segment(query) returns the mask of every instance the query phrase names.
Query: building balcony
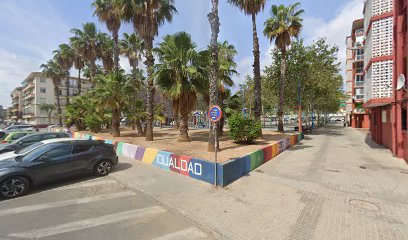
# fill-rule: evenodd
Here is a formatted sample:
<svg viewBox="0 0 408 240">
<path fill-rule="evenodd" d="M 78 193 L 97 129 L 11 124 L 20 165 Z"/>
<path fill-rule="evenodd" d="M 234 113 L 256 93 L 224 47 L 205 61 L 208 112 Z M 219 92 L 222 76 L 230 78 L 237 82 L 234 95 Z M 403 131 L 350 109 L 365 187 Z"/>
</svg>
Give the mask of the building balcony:
<svg viewBox="0 0 408 240">
<path fill-rule="evenodd" d="M 35 86 L 33 82 L 28 83 L 26 86 L 23 87 L 23 92 L 27 91 L 33 88 L 35 87 L 33 86 Z"/>
<path fill-rule="evenodd" d="M 354 113 L 359 114 L 365 114 L 366 112 L 364 108 L 356 108 L 355 110 L 354 108 Z"/>
<path fill-rule="evenodd" d="M 364 95 L 355 95 L 355 101 L 363 101 L 364 99 Z"/>
<path fill-rule="evenodd" d="M 356 81 L 354 86 L 357 87 L 364 87 L 364 81 Z"/>
<path fill-rule="evenodd" d="M 356 68 L 355 71 L 355 73 L 360 74 L 358 73 L 363 73 L 364 71 L 364 69 L 362 68 Z"/>
<path fill-rule="evenodd" d="M 19 108 L 14 108 L 10 111 L 13 113 L 20 111 L 17 109 Z"/>
<path fill-rule="evenodd" d="M 35 116 L 34 112 L 26 112 L 24 113 L 23 113 L 22 117 L 25 118 L 31 118 Z"/>
<path fill-rule="evenodd" d="M 35 94 L 34 96 L 34 92 L 30 92 L 28 93 L 23 96 L 23 100 L 27 100 L 33 98 L 34 98 Z"/>
<path fill-rule="evenodd" d="M 356 55 L 355 57 L 355 61 L 357 62 L 358 61 L 364 61 L 364 54 L 360 55 Z"/>
</svg>

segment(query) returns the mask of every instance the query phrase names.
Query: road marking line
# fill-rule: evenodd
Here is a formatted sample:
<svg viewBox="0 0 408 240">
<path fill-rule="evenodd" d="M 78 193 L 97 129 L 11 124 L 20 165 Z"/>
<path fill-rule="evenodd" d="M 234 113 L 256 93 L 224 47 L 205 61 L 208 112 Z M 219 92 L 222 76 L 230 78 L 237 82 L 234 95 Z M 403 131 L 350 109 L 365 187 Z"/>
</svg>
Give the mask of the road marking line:
<svg viewBox="0 0 408 240">
<path fill-rule="evenodd" d="M 114 184 L 118 183 L 114 180 L 103 180 L 101 181 L 96 181 L 88 182 L 66 186 L 53 189 L 50 191 L 57 191 L 68 190 L 81 188 L 88 187 L 96 186 L 106 184 Z"/>
<path fill-rule="evenodd" d="M 63 224 L 41 229 L 35 230 L 19 233 L 13 233 L 8 235 L 8 237 L 13 237 L 29 239 L 39 238 L 57 235 L 61 234 L 80 230 L 113 223 L 126 220 L 135 218 L 139 218 L 151 215 L 156 215 L 167 212 L 165 209 L 158 206 L 122 212 L 117 213 L 98 217 L 94 218 L 71 222 Z"/>
<path fill-rule="evenodd" d="M 0 217 L 4 216 L 17 214 L 36 211 L 41 210 L 68 206 L 93 202 L 105 200 L 118 198 L 131 196 L 135 196 L 136 194 L 134 192 L 130 191 L 124 191 L 126 192 L 121 192 L 110 194 L 109 194 L 94 196 L 83 198 L 67 200 L 62 201 L 45 203 L 41 204 L 25 206 L 21 207 L 8 209 L 4 210 L 0 210 Z"/>
<path fill-rule="evenodd" d="M 156 238 L 152 239 L 155 240 L 168 240 L 187 239 L 192 239 L 203 238 L 207 237 L 207 235 L 195 227 L 191 227 L 189 228 L 175 232 Z"/>
</svg>

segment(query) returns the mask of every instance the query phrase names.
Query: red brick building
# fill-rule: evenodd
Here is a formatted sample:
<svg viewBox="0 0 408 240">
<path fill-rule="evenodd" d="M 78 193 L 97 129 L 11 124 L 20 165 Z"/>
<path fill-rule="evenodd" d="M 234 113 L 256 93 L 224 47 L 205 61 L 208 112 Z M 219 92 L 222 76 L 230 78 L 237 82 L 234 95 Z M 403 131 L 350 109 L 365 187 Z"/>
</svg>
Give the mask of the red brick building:
<svg viewBox="0 0 408 240">
<path fill-rule="evenodd" d="M 406 90 L 396 90 L 397 80 L 401 74 L 407 77 L 407 46 L 408 42 L 407 33 L 407 0 L 366 0 L 364 8 L 365 49 L 364 72 L 366 89 L 364 106 L 368 108 L 370 113 L 370 130 L 374 141 L 389 148 L 395 156 L 408 159 L 407 113 L 408 96 Z"/>
</svg>

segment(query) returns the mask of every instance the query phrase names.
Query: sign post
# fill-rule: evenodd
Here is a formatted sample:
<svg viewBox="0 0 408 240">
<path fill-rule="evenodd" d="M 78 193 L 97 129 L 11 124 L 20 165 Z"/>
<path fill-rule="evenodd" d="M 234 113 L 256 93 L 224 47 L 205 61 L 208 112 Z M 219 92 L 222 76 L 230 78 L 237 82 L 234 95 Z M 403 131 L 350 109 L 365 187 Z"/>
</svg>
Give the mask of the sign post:
<svg viewBox="0 0 408 240">
<path fill-rule="evenodd" d="M 215 167 L 214 177 L 215 175 L 214 184 L 216 187 L 217 183 L 217 142 L 218 138 L 217 133 L 218 123 L 220 120 L 222 116 L 222 111 L 220 107 L 216 105 L 210 107 L 208 112 L 208 116 L 213 125 L 214 131 L 214 138 L 215 140 L 214 145 L 215 149 L 214 153 Z"/>
</svg>

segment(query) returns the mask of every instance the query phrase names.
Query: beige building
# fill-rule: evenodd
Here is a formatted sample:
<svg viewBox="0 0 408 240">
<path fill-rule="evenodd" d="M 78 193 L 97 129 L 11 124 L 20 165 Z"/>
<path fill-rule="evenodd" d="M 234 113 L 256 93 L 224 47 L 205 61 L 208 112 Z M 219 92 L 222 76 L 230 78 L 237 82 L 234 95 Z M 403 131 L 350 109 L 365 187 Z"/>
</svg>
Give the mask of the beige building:
<svg viewBox="0 0 408 240">
<path fill-rule="evenodd" d="M 15 89 L 20 89 L 20 94 L 19 107 L 21 114 L 21 122 L 36 125 L 49 125 L 47 113 L 39 109 L 41 104 L 54 104 L 56 107 L 56 101 L 53 82 L 50 78 L 45 78 L 40 72 L 32 72 L 22 83 L 22 87 Z M 60 96 L 60 103 L 64 113 L 66 102 L 66 93 L 65 80 L 62 80 L 59 86 Z M 71 77 L 69 87 L 70 97 L 78 95 L 77 82 L 79 78 Z M 92 87 L 88 79 L 81 79 L 82 91 L 87 91 Z M 52 113 L 51 124 L 58 124 L 57 110 L 55 109 Z M 13 108 L 14 106 L 14 90 L 12 94 L 13 102 Z"/>
<path fill-rule="evenodd" d="M 18 87 L 14 89 L 11 94 L 12 104 L 11 110 L 12 114 L 11 116 L 11 120 L 15 122 L 19 122 L 21 120 L 22 116 L 22 87 Z"/>
</svg>

